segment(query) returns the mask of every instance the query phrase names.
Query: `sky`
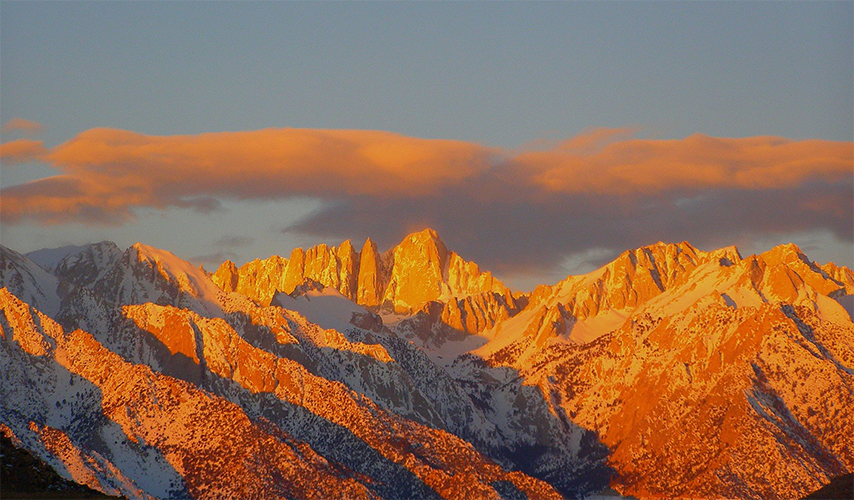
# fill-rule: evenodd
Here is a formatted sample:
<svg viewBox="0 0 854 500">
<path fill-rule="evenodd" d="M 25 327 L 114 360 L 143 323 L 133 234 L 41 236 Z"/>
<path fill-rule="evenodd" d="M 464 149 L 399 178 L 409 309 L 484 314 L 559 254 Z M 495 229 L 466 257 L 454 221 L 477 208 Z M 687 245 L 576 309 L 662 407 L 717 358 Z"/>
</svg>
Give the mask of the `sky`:
<svg viewBox="0 0 854 500">
<path fill-rule="evenodd" d="M 735 244 L 747 255 L 793 240 L 814 260 L 854 266 L 854 78 L 853 2 L 170 2 L 2 2 L 0 9 L 0 243 L 18 251 L 110 240 L 126 247 L 139 240 L 213 269 L 226 257 L 238 263 L 275 254 L 289 255 L 292 248 L 352 239 L 357 247 L 369 236 L 385 249 L 426 225 L 435 228 L 448 246 L 521 290 L 590 270 L 630 247 L 687 240 L 704 251 Z"/>
</svg>

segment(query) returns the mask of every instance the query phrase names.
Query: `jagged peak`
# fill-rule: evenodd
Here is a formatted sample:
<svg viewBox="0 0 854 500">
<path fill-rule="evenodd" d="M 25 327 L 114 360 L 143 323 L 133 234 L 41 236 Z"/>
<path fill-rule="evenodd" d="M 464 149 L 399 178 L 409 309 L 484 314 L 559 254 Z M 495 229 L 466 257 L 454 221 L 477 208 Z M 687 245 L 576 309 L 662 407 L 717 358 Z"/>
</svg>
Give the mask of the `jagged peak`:
<svg viewBox="0 0 854 500">
<path fill-rule="evenodd" d="M 305 250 L 301 247 L 296 247 L 291 251 L 290 260 L 293 261 L 297 261 L 303 259 L 305 255 Z"/>
<path fill-rule="evenodd" d="M 412 233 L 407 237 L 418 240 L 430 239 L 434 240 L 441 241 L 437 232 L 431 228 L 426 228 L 417 232 Z"/>
<path fill-rule="evenodd" d="M 735 245 L 730 245 L 732 246 L 723 247 L 708 253 L 708 258 L 715 260 L 722 264 L 740 262 L 743 258 L 739 250 Z"/>
<path fill-rule="evenodd" d="M 677 243 L 668 243 L 661 241 L 657 242 L 657 243 L 640 247 L 637 251 L 642 251 L 646 250 L 654 253 L 658 253 L 667 255 L 668 254 L 672 255 L 682 253 L 686 253 L 694 255 L 702 254 L 702 252 L 688 242 L 684 241 Z"/>
<path fill-rule="evenodd" d="M 288 265 L 289 259 L 278 254 L 274 254 L 265 259 L 255 259 L 244 265 L 251 264 L 257 265 L 261 265 L 265 263 L 275 263 L 284 266 Z"/>
<path fill-rule="evenodd" d="M 642 246 L 639 248 L 646 248 L 650 249 L 657 248 L 664 248 L 689 249 L 696 250 L 696 248 L 687 241 L 684 240 L 680 242 L 666 242 L 659 240 L 658 242 L 651 244 Z"/>
<path fill-rule="evenodd" d="M 133 250 L 138 255 L 143 257 L 156 255 L 161 251 L 154 247 L 144 244 L 140 242 L 136 242 L 130 246 L 127 250 Z M 163 252 L 169 252 L 164 250 L 163 250 Z"/>
<path fill-rule="evenodd" d="M 64 251 L 70 251 L 81 250 L 92 247 L 109 247 L 120 248 L 115 242 L 108 240 L 103 240 L 98 242 L 88 243 L 80 245 L 66 245 L 59 247 L 44 248 L 27 253 L 28 256 L 37 254 L 41 252 Z"/>
<path fill-rule="evenodd" d="M 52 274 L 24 255 L 4 246 L 0 245 L 0 288 L 5 288 L 20 299 L 44 313 L 53 316 L 59 312 L 62 300 L 68 291 L 64 281 Z"/>
<path fill-rule="evenodd" d="M 661 266 L 666 266 L 669 261 L 679 261 L 681 256 L 687 257 L 691 264 L 695 264 L 707 254 L 697 249 L 686 241 L 679 243 L 665 243 L 660 241 L 656 243 L 627 250 L 622 253 L 615 259 L 591 274 L 596 274 L 609 271 L 613 273 L 618 268 L 647 268 L 651 269 Z"/>
<path fill-rule="evenodd" d="M 418 247 L 433 246 L 445 253 L 448 253 L 448 248 L 439 236 L 439 233 L 432 229 L 428 228 L 406 235 L 392 250 L 399 248 L 411 248 L 413 245 Z"/>
<path fill-rule="evenodd" d="M 832 262 L 829 262 L 820 266 L 821 269 L 830 275 L 834 275 L 838 274 L 843 275 L 849 275 L 854 276 L 854 271 L 846 266 L 842 265 L 838 265 Z"/>
<path fill-rule="evenodd" d="M 147 245 L 140 242 L 136 242 L 127 249 L 124 254 L 137 262 L 146 262 L 157 263 L 164 268 L 191 268 L 196 269 L 191 264 L 178 257 L 171 252 Z"/>
<path fill-rule="evenodd" d="M 365 254 L 366 251 L 372 254 L 379 255 L 377 244 L 369 237 L 367 237 L 362 247 L 360 254 L 361 255 Z"/>
<path fill-rule="evenodd" d="M 321 243 L 306 248 L 300 247 L 296 247 L 292 249 L 289 258 L 285 258 L 278 254 L 274 254 L 263 260 L 270 261 L 274 260 L 286 263 L 292 260 L 303 260 L 309 256 L 324 254 L 334 254 L 340 257 L 345 253 L 356 253 L 353 245 L 351 239 L 346 239 L 336 246 L 332 246 L 326 243 Z M 263 259 L 254 259 L 259 262 Z"/>
<path fill-rule="evenodd" d="M 799 261 L 808 265 L 813 266 L 813 264 L 802 250 L 795 243 L 787 243 L 778 245 L 767 251 L 760 254 L 758 257 L 768 265 L 789 264 Z"/>
<path fill-rule="evenodd" d="M 444 243 L 440 238 L 437 232 L 430 228 L 426 228 L 417 232 L 411 233 L 405 237 L 397 247 L 405 247 L 409 244 L 415 244 L 419 246 L 430 245 L 432 244 L 438 248 L 448 251 Z"/>
<path fill-rule="evenodd" d="M 624 251 L 614 259 L 595 270 L 583 275 L 571 275 L 552 287 L 539 288 L 532 294 L 531 303 L 534 304 L 552 299 L 559 301 L 568 301 L 582 293 L 583 299 L 575 303 L 576 312 L 586 317 L 594 316 L 602 311 L 635 307 L 683 281 L 698 266 L 707 260 L 709 254 L 698 249 L 686 241 L 678 243 L 660 242 Z"/>
<path fill-rule="evenodd" d="M 354 248 L 351 240 L 349 239 L 345 239 L 338 247 L 338 252 L 343 251 L 354 250 Z"/>
<path fill-rule="evenodd" d="M 799 246 L 792 242 L 787 243 L 781 244 L 774 248 L 779 248 L 784 250 L 788 252 L 793 252 L 797 254 L 803 254 L 803 253 Z"/>
<path fill-rule="evenodd" d="M 443 265 L 450 252 L 434 230 L 428 228 L 418 232 L 409 234 L 396 246 L 390 250 L 396 257 L 403 256 L 413 253 L 421 254 L 425 251 L 430 255 L 435 253 L 435 255 Z"/>
<path fill-rule="evenodd" d="M 304 261 L 311 254 L 334 254 L 340 258 L 348 254 L 354 254 L 361 255 L 366 250 L 380 256 L 378 246 L 372 238 L 367 237 L 359 252 L 357 251 L 351 239 L 346 239 L 336 246 L 331 246 L 325 243 L 320 243 L 307 248 L 296 247 L 291 250 L 289 259 L 275 253 L 266 259 L 255 259 L 239 267 L 243 267 L 251 263 L 259 263 L 265 261 L 278 261 L 286 264 L 290 261 Z M 406 247 L 409 242 L 420 246 L 432 243 L 444 254 L 451 254 L 436 231 L 430 228 L 426 228 L 420 231 L 411 233 L 402 239 L 399 244 L 388 249 L 387 253 L 391 254 L 397 248 L 402 246 Z M 144 255 L 148 252 L 144 249 L 158 250 L 138 242 L 131 247 L 139 247 L 140 253 Z M 230 261 L 226 260 L 218 267 L 220 268 Z"/>
<path fill-rule="evenodd" d="M 1 244 L 0 245 L 0 255 L 4 255 L 7 254 L 10 256 L 20 257 L 25 258 L 26 256 L 19 253 L 12 249 Z"/>
<path fill-rule="evenodd" d="M 200 272 L 196 267 L 167 250 L 161 249 L 138 242 L 136 242 L 124 252 L 134 257 L 139 262 L 148 261 L 158 263 L 162 268 L 177 271 L 186 272 L 189 270 Z"/>
<path fill-rule="evenodd" d="M 239 282 L 239 269 L 233 261 L 226 259 L 210 277 L 213 282 L 219 287 L 225 291 L 230 292 L 236 290 Z"/>
<path fill-rule="evenodd" d="M 831 262 L 829 262 L 819 267 L 829 278 L 842 285 L 845 289 L 847 294 L 851 294 L 854 293 L 854 271 L 846 266 L 839 266 Z"/>
<path fill-rule="evenodd" d="M 627 257 L 632 255 L 637 256 L 648 252 L 654 255 L 661 255 L 685 253 L 696 254 L 703 253 L 686 241 L 678 243 L 670 243 L 659 241 L 658 242 L 629 249 L 622 252 L 613 262 L 618 260 L 622 257 Z"/>
<path fill-rule="evenodd" d="M 222 262 L 215 272 L 216 273 L 224 272 L 228 271 L 229 272 L 234 273 L 238 271 L 238 266 L 234 262 L 227 258 L 224 262 Z"/>
</svg>

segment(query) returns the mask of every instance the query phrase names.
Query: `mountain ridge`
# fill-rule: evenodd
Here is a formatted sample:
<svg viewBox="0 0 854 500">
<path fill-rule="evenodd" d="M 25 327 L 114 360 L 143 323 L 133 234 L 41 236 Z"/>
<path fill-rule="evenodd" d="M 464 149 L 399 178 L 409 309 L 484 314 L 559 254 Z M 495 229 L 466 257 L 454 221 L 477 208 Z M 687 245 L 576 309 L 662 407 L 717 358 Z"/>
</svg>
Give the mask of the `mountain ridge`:
<svg viewBox="0 0 854 500">
<path fill-rule="evenodd" d="M 109 242 L 37 254 L 54 275 L 18 253 L 2 247 L 0 320 L 3 330 L 3 425 L 45 461 L 93 488 L 139 498 L 232 491 L 218 481 L 217 491 L 202 488 L 212 477 L 187 475 L 187 467 L 169 472 L 170 453 L 139 454 L 135 442 L 169 442 L 187 460 L 197 461 L 180 438 L 162 435 L 171 431 L 132 408 L 151 408 L 149 401 L 108 396 L 116 407 L 103 414 L 94 387 L 82 392 L 69 386 L 88 359 L 113 358 L 95 385 L 113 384 L 111 370 L 135 386 L 153 376 L 165 383 L 211 394 L 206 406 L 229 405 L 236 419 L 304 453 L 334 489 L 389 498 L 394 484 L 417 496 L 520 496 L 578 498 L 606 487 L 641 498 L 690 497 L 794 498 L 853 468 L 854 324 L 845 308 L 854 294 L 854 275 L 848 267 L 812 262 L 795 244 L 744 257 L 732 246 L 704 253 L 686 242 L 654 244 L 627 251 L 595 271 L 538 287 L 529 294 L 512 294 L 496 279 L 447 249 L 434 231 L 421 231 L 381 254 L 369 239 L 358 253 L 351 244 L 294 251 L 291 259 L 268 259 L 270 273 L 247 267 L 255 297 L 240 293 L 233 263 L 220 273 L 209 274 L 168 252 L 137 243 L 123 251 Z M 100 436 L 116 436 L 110 447 L 85 439 L 64 415 L 68 404 Z M 282 471 L 280 494 L 310 498 L 304 484 Z M 146 483 L 139 470 L 158 470 L 172 478 L 169 492 Z M 43 398 L 28 402 L 25 387 L 48 387 Z M 240 492 L 266 487 L 262 481 L 243 479 Z M 458 447 L 466 448 L 472 467 L 460 469 Z M 283 279 L 298 280 L 289 294 L 277 288 Z M 212 444 L 225 442 L 215 429 L 204 428 Z M 388 307 L 359 305 L 373 298 L 383 297 Z M 142 421 L 131 425 L 120 412 L 133 412 Z M 292 275 L 288 278 L 291 260 L 302 263 Z M 36 366 L 54 366 L 46 378 Z M 467 488 L 452 477 L 470 478 Z M 273 290 L 268 303 L 257 298 Z M 750 457 L 771 457 L 762 464 Z"/>
<path fill-rule="evenodd" d="M 431 301 L 451 297 L 460 297 L 488 291 L 509 292 L 507 288 L 489 272 L 481 272 L 477 264 L 463 259 L 453 251 L 449 251 L 436 232 L 430 228 L 407 236 L 397 245 L 380 254 L 371 238 L 367 238 L 360 253 L 355 251 L 350 240 L 345 240 L 338 248 L 321 244 L 307 249 L 295 248 L 288 259 L 275 255 L 263 260 L 257 259 L 238 267 L 232 261 L 225 261 L 214 274 L 214 282 L 226 289 L 251 289 L 249 295 L 266 304 L 275 292 L 289 293 L 307 278 L 337 289 L 346 297 L 361 305 L 371 308 L 383 308 L 400 313 L 410 313 Z"/>
</svg>

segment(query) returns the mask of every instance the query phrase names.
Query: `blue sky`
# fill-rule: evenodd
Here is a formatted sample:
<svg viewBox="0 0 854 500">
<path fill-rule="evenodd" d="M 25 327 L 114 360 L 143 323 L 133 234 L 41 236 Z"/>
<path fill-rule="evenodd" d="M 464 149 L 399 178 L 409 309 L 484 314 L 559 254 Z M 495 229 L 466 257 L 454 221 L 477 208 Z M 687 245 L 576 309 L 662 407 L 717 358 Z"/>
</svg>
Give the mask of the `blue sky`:
<svg viewBox="0 0 854 500">
<path fill-rule="evenodd" d="M 774 135 L 794 140 L 852 141 L 854 109 L 852 75 L 852 2 L 572 2 L 562 3 L 208 2 L 3 2 L 0 10 L 0 121 L 22 118 L 43 124 L 40 140 L 50 149 L 89 129 L 104 127 L 162 136 L 283 128 L 380 130 L 417 138 L 458 140 L 513 152 L 571 138 L 597 127 L 637 129 L 636 138 L 682 139 L 696 133 L 727 139 Z M 182 257 L 229 256 L 239 262 L 273 253 L 288 254 L 293 246 L 362 238 L 371 226 L 292 227 L 336 200 L 317 196 L 294 195 L 273 199 L 223 198 L 217 211 L 201 213 L 183 208 L 138 207 L 135 221 L 106 225 L 74 220 L 47 226 L 31 220 L 2 223 L 2 243 L 19 251 L 106 239 L 127 245 L 139 240 L 171 250 Z M 837 229 L 804 225 L 743 228 L 730 234 L 704 237 L 697 245 L 738 244 L 752 252 L 789 239 L 804 245 L 814 259 L 852 264 L 851 241 Z M 607 255 L 643 239 L 569 242 L 564 256 L 552 252 L 538 265 L 505 272 L 522 287 L 535 279 L 552 280 L 578 267 L 584 255 Z M 3 189 L 58 173 L 57 169 L 36 161 L 2 167 Z M 499 267 L 509 258 L 461 239 L 462 249 Z M 378 238 L 387 245 L 417 222 L 388 219 L 396 226 Z M 649 242 L 683 233 L 650 229 Z M 14 130 L 3 133 L 3 143 L 22 137 Z"/>
</svg>

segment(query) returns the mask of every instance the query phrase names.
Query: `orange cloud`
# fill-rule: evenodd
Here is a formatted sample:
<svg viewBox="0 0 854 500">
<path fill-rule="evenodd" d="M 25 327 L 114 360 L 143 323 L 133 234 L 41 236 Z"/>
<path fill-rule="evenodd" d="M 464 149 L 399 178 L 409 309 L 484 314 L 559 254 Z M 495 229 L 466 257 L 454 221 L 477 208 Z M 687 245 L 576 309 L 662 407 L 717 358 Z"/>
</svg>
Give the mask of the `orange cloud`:
<svg viewBox="0 0 854 500">
<path fill-rule="evenodd" d="M 151 136 L 128 131 L 104 128 L 88 130 L 48 152 L 45 158 L 61 171 L 62 175 L 2 189 L 1 220 L 12 223 L 28 218 L 47 224 L 71 221 L 119 223 L 132 218 L 135 207 L 167 208 L 173 206 L 210 210 L 226 199 L 279 199 L 297 196 L 311 196 L 329 200 L 389 200 L 440 199 L 447 193 L 482 203 L 537 202 L 550 197 L 605 195 L 653 196 L 668 192 L 684 195 L 712 190 L 783 190 L 817 182 L 850 184 L 854 173 L 854 143 L 817 140 L 792 140 L 778 137 L 714 138 L 698 134 L 682 139 L 664 140 L 634 139 L 630 130 L 595 129 L 544 150 L 510 152 L 461 141 L 420 139 L 382 131 L 283 129 L 170 136 Z M 3 158 L 31 158 L 45 153 L 41 142 L 21 140 L 3 144 Z M 466 209 L 462 200 L 448 200 L 450 205 Z"/>
<path fill-rule="evenodd" d="M 2 132 L 7 133 L 15 131 L 21 131 L 29 135 L 38 135 L 43 131 L 43 127 L 40 123 L 33 121 L 19 118 L 15 118 L 6 122 L 2 127 Z"/>
<path fill-rule="evenodd" d="M 0 144 L 0 161 L 5 165 L 9 165 L 42 159 L 47 152 L 42 141 L 23 139 L 19 139 Z"/>
<path fill-rule="evenodd" d="M 478 145 L 459 141 L 419 139 L 381 131 L 274 129 L 246 132 L 211 133 L 192 136 L 150 136 L 114 129 L 92 129 L 51 151 L 50 159 L 58 168 L 81 176 L 90 175 L 101 181 L 142 190 L 160 191 L 179 188 L 182 195 L 231 195 L 242 198 L 290 196 L 296 194 L 319 195 L 350 195 L 415 196 L 433 191 L 476 174 L 488 167 L 489 150 Z"/>
<path fill-rule="evenodd" d="M 589 147 L 600 138 L 577 138 L 568 142 L 568 146 L 552 150 L 522 153 L 515 158 L 514 176 L 527 181 L 547 192 L 616 194 L 644 193 L 650 194 L 673 190 L 736 189 L 782 189 L 813 181 L 835 182 L 852 176 L 854 172 L 854 143 L 819 140 L 792 140 L 776 137 L 717 138 L 696 134 L 684 139 L 668 140 L 654 140 L 634 139 L 613 141 L 599 147 Z"/>
</svg>

